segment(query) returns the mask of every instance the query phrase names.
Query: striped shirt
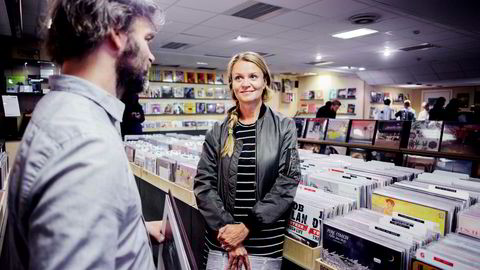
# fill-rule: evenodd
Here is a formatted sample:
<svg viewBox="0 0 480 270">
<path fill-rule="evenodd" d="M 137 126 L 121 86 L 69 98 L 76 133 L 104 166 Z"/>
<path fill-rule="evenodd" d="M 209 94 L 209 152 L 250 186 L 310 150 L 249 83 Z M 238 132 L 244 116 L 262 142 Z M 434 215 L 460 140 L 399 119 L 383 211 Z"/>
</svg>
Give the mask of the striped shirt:
<svg viewBox="0 0 480 270">
<path fill-rule="evenodd" d="M 236 222 L 244 222 L 253 207 L 257 203 L 256 196 L 256 124 L 246 125 L 238 123 L 234 130 L 236 141 L 243 141 L 243 147 L 238 161 L 236 191 L 234 210 L 232 214 Z M 286 227 L 286 221 L 283 219 L 262 230 L 252 230 L 247 238 L 243 243 L 249 254 L 250 255 L 262 256 L 276 258 L 282 257 L 283 250 L 284 234 Z M 216 235 L 208 230 L 206 233 L 206 239 L 205 244 L 207 248 L 207 254 L 209 249 L 224 251 L 216 240 Z"/>
</svg>

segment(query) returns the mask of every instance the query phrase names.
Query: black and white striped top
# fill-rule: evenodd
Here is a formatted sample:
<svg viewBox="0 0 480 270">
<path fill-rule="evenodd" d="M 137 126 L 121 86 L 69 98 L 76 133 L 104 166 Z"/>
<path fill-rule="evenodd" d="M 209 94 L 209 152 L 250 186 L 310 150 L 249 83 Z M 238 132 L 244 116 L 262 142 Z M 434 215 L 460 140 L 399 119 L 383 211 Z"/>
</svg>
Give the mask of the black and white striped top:
<svg viewBox="0 0 480 270">
<path fill-rule="evenodd" d="M 236 191 L 236 195 L 233 215 L 236 222 L 243 222 L 248 216 L 248 214 L 256 203 L 256 190 L 255 186 L 256 178 L 256 124 L 248 125 L 244 125 L 239 122 L 234 130 L 234 134 L 237 141 L 243 140 L 243 145 L 238 164 Z M 260 230 L 252 230 L 244 243 L 249 255 L 262 256 L 276 258 L 282 257 L 284 237 L 284 232 L 286 228 L 286 222 L 283 218 L 267 228 Z M 207 232 L 206 237 L 206 246 L 211 249 L 222 250 L 216 240 L 216 234 Z"/>
</svg>

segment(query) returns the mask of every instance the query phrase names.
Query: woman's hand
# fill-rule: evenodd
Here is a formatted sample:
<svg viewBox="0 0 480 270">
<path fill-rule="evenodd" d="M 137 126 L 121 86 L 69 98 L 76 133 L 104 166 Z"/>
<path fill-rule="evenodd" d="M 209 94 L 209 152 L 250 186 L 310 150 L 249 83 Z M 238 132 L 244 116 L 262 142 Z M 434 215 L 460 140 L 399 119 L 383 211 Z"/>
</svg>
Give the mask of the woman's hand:
<svg viewBox="0 0 480 270">
<path fill-rule="evenodd" d="M 155 221 L 145 222 L 147 230 L 147 231 L 151 237 L 155 239 L 158 243 L 162 243 L 164 240 L 164 236 L 161 232 L 162 222 L 161 220 L 159 221 Z"/>
<path fill-rule="evenodd" d="M 245 266 L 246 270 L 251 270 L 251 267 L 247 252 L 243 245 L 239 245 L 239 246 L 233 249 L 228 252 L 228 265 L 226 269 L 227 270 L 241 270 L 243 265 Z"/>
<path fill-rule="evenodd" d="M 220 229 L 218 234 L 217 239 L 225 250 L 229 251 L 235 248 L 239 245 L 245 240 L 248 235 L 249 231 L 247 227 L 242 223 L 238 224 L 230 224 L 226 225 Z"/>
</svg>

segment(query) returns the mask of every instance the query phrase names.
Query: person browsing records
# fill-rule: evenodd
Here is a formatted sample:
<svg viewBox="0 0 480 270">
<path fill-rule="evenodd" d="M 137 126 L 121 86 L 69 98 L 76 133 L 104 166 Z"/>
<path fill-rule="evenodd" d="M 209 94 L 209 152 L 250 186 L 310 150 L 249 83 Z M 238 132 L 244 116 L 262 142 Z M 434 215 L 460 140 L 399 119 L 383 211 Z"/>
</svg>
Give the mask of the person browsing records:
<svg viewBox="0 0 480 270">
<path fill-rule="evenodd" d="M 219 251 L 228 253 L 229 264 L 228 269 L 241 269 L 242 264 L 250 270 L 249 256 L 256 256 L 270 263 L 266 269 L 280 269 L 283 249 L 284 235 L 289 217 L 289 213 L 301 175 L 298 154 L 295 122 L 290 118 L 279 115 L 265 104 L 271 94 L 271 75 L 265 61 L 259 54 L 252 52 L 244 52 L 234 56 L 228 64 L 228 73 L 229 87 L 236 105 L 228 111 L 228 117 L 221 123 L 216 123 L 206 136 L 194 183 L 194 188 L 198 209 L 206 221 L 205 250 L 205 259 L 210 251 Z"/>
<path fill-rule="evenodd" d="M 395 116 L 398 119 L 396 120 L 411 121 L 415 121 L 416 117 L 416 113 L 414 109 L 412 107 L 411 109 L 411 104 L 410 100 L 405 100 L 404 103 L 404 108 L 396 113 Z"/>
<path fill-rule="evenodd" d="M 1 265 L 1 269 L 155 269 L 149 235 L 162 242 L 162 236 L 160 232 L 161 221 L 148 222 L 144 221 L 139 193 L 127 159 L 120 133 L 120 125 L 125 105 L 118 99 L 126 92 L 137 93 L 141 92 L 148 77 L 148 70 L 154 60 L 148 45 L 163 22 L 163 15 L 154 0 L 113 0 L 105 1 L 79 0 L 73 1 L 49 1 L 51 23 L 46 42 L 46 47 L 53 61 L 61 67 L 61 74 L 49 77 L 51 92 L 39 101 L 20 144 L 11 174 L 9 188 L 7 245 L 10 266 Z"/>
<path fill-rule="evenodd" d="M 336 118 L 336 113 L 341 105 L 341 102 L 338 100 L 335 100 L 331 101 L 327 101 L 324 106 L 320 107 L 318 110 L 316 114 L 316 118 Z"/>
<path fill-rule="evenodd" d="M 384 99 L 384 107 L 380 109 L 375 111 L 374 115 L 374 119 L 377 120 L 389 120 L 394 119 L 394 113 L 392 108 L 390 107 L 391 101 L 389 98 L 385 98 L 387 99 Z"/>
</svg>

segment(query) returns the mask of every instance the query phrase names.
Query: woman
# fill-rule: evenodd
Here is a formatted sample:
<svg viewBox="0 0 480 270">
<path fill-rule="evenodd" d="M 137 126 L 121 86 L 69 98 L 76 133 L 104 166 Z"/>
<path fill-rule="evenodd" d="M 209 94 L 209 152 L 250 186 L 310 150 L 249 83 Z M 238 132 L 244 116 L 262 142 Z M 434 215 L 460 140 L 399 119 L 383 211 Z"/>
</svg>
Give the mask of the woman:
<svg viewBox="0 0 480 270">
<path fill-rule="evenodd" d="M 270 93 L 271 76 L 264 59 L 256 53 L 245 52 L 234 55 L 228 66 L 229 87 L 236 105 L 228 111 L 228 116 L 222 123 L 218 123 L 207 133 L 201 158 L 198 165 L 194 188 L 198 207 L 206 222 L 206 251 L 213 250 L 228 253 L 229 264 L 227 269 L 241 269 L 242 263 L 250 270 L 249 256 L 258 256 L 274 264 L 270 269 L 280 269 L 284 235 L 288 220 L 290 207 L 295 195 L 300 176 L 295 123 L 292 119 L 280 116 L 263 103 L 269 99 Z"/>
<path fill-rule="evenodd" d="M 429 108 L 430 108 L 428 103 L 427 102 L 423 102 L 421 106 L 422 108 L 421 112 L 420 112 L 417 120 L 420 121 L 430 120 L 429 119 Z"/>
</svg>

